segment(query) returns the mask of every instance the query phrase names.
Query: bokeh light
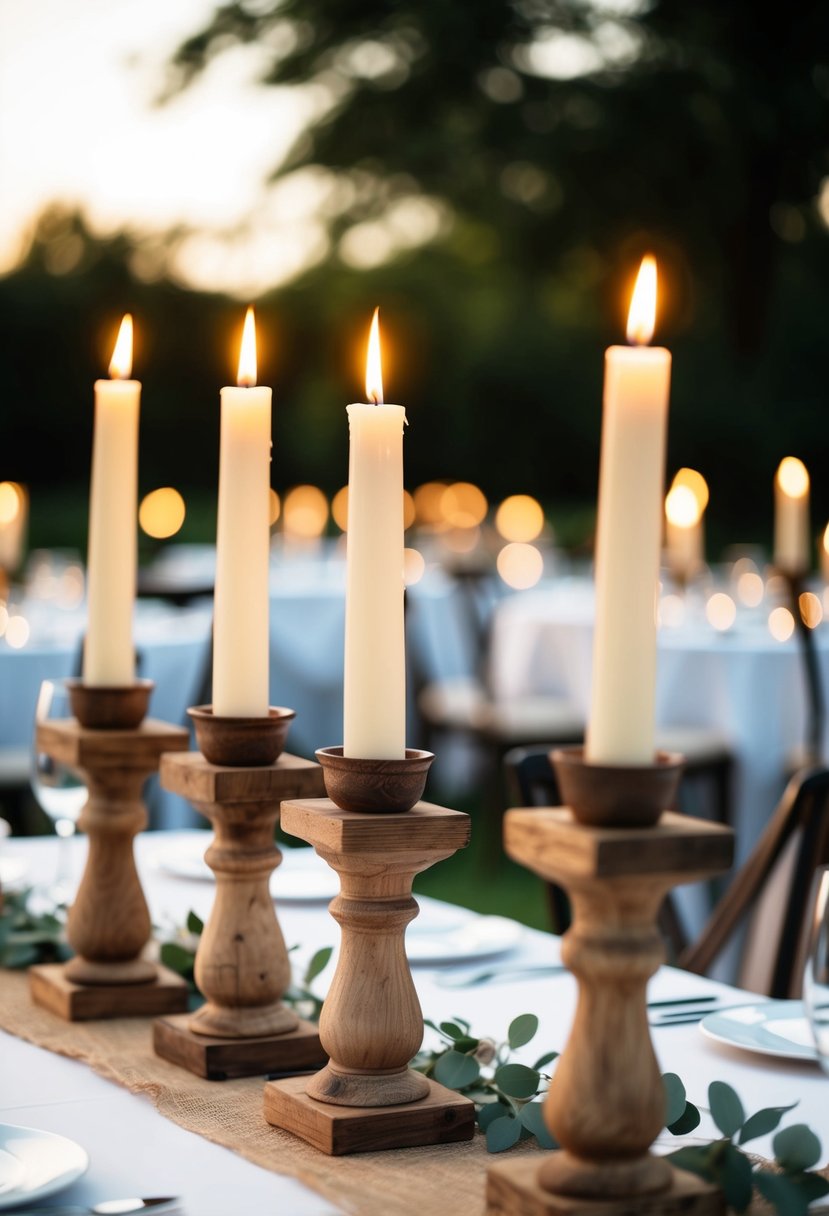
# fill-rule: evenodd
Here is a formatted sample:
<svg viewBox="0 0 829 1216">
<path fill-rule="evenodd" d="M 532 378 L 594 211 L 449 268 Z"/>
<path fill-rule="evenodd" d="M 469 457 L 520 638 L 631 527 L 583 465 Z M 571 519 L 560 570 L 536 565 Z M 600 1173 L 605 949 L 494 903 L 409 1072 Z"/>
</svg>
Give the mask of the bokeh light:
<svg viewBox="0 0 829 1216">
<path fill-rule="evenodd" d="M 762 577 L 756 571 L 746 570 L 738 576 L 736 590 L 737 596 L 741 603 L 750 608 L 758 607 L 764 598 L 764 585 Z"/>
<path fill-rule="evenodd" d="M 673 480 L 672 487 L 685 487 L 693 493 L 699 507 L 700 515 L 705 511 L 709 501 L 709 489 L 705 478 L 696 470 L 684 467 L 679 469 Z"/>
<path fill-rule="evenodd" d="M 511 495 L 503 500 L 496 511 L 495 520 L 496 529 L 505 540 L 516 542 L 529 542 L 535 540 L 542 532 L 544 525 L 544 514 L 540 503 L 531 496 L 523 494 Z"/>
<path fill-rule="evenodd" d="M 829 524 L 827 524 L 825 529 L 823 533 L 822 542 L 822 546 L 825 553 L 829 555 Z"/>
<path fill-rule="evenodd" d="M 808 472 L 802 461 L 795 457 L 786 457 L 781 462 L 778 468 L 776 476 L 777 483 L 786 495 L 793 497 L 801 497 L 808 492 L 810 481 Z"/>
<path fill-rule="evenodd" d="M 9 611 L 5 604 L 0 603 L 0 637 L 4 636 L 8 625 L 9 617 Z"/>
<path fill-rule="evenodd" d="M 416 510 L 413 495 L 404 489 L 403 494 L 403 504 L 404 530 L 408 530 L 414 523 L 416 518 Z"/>
<path fill-rule="evenodd" d="M 300 485 L 286 492 L 283 505 L 283 527 L 285 534 L 302 539 L 316 539 L 323 533 L 328 519 L 329 509 L 326 497 L 318 487 L 311 485 Z"/>
<path fill-rule="evenodd" d="M 779 606 L 772 610 L 768 619 L 768 628 L 775 641 L 784 642 L 791 638 L 795 628 L 794 618 L 789 609 Z"/>
<path fill-rule="evenodd" d="M 30 627 L 28 621 L 21 615 L 17 614 L 9 617 L 6 625 L 5 634 L 5 639 L 8 645 L 14 649 L 20 649 L 24 647 L 29 640 L 30 632 Z"/>
<path fill-rule="evenodd" d="M 517 590 L 522 590 L 530 588 L 537 584 L 543 574 L 543 556 L 536 547 L 527 543 L 513 542 L 507 544 L 499 553 L 497 559 L 497 569 L 500 576 L 507 585 Z"/>
<path fill-rule="evenodd" d="M 800 594 L 798 604 L 802 620 L 810 628 L 815 628 L 820 624 L 823 619 L 823 610 L 821 602 L 818 596 L 811 592 L 805 592 Z"/>
<path fill-rule="evenodd" d="M 182 495 L 172 487 L 163 487 L 146 494 L 139 507 L 139 525 L 146 535 L 156 539 L 167 539 L 179 531 L 185 519 L 186 509 Z"/>
<path fill-rule="evenodd" d="M 712 595 L 708 600 L 706 606 L 706 618 L 716 631 L 724 632 L 731 628 L 736 618 L 736 606 L 733 599 L 725 593 L 719 592 Z"/>
<path fill-rule="evenodd" d="M 488 508 L 487 499 L 478 487 L 468 482 L 456 482 L 444 488 L 441 498 L 440 507 L 443 518 L 453 528 L 475 528 L 485 519 Z"/>
<path fill-rule="evenodd" d="M 272 487 L 269 491 L 269 525 L 272 526 L 279 520 L 281 512 L 281 501 L 279 495 Z"/>
<path fill-rule="evenodd" d="M 443 482 L 427 482 L 417 488 L 414 492 L 413 497 L 417 521 L 422 525 L 433 527 L 446 526 L 442 510 L 442 503 L 443 495 L 447 487 Z"/>
<path fill-rule="evenodd" d="M 404 550 L 404 583 L 406 587 L 412 586 L 419 582 L 425 571 L 425 560 L 422 554 L 417 550 L 407 546 Z"/>
<path fill-rule="evenodd" d="M 22 494 L 20 488 L 15 482 L 0 482 L 0 524 L 8 524 L 14 521 L 20 513 L 22 502 Z"/>
</svg>

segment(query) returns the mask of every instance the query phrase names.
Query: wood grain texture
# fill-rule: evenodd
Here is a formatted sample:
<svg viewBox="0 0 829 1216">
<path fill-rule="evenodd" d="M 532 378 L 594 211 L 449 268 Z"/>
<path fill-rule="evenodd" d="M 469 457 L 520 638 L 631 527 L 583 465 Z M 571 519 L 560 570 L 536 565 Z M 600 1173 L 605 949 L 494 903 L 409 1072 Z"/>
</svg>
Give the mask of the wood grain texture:
<svg viewBox="0 0 829 1216">
<path fill-rule="evenodd" d="M 219 1081 L 234 1078 L 314 1070 L 327 1059 L 320 1045 L 318 1027 L 301 1019 L 296 1028 L 281 1035 L 243 1039 L 212 1038 L 189 1030 L 189 1015 L 156 1018 L 153 1023 L 153 1047 L 157 1055 L 205 1079 Z"/>
<path fill-rule="evenodd" d="M 657 926 L 657 914 L 666 893 L 675 885 L 728 867 L 734 834 L 720 826 L 667 812 L 654 827 L 614 829 L 577 824 L 566 809 L 518 810 L 507 812 L 504 835 L 508 853 L 532 870 L 564 887 L 570 895 L 574 920 L 562 943 L 562 959 L 580 983 L 578 1003 L 570 1038 L 559 1061 L 545 1101 L 545 1120 L 562 1149 L 547 1156 L 534 1181 L 560 1199 L 632 1201 L 617 1210 L 639 1211 L 646 1195 L 669 1193 L 674 1178 L 669 1163 L 648 1153 L 664 1122 L 664 1093 L 647 1021 L 646 984 L 664 959 L 664 948 Z M 531 1211 L 590 1211 L 589 1207 L 527 1208 Z M 503 1210 L 525 1211 L 519 1206 Z"/>
<path fill-rule="evenodd" d="M 153 977 L 150 982 L 122 985 L 113 984 L 97 985 L 73 983 L 67 975 L 65 966 L 60 964 L 45 964 L 29 968 L 30 988 L 33 1001 L 67 1021 L 73 1022 L 118 1017 L 151 1017 L 158 1014 L 179 1013 L 187 1008 L 188 988 L 186 981 L 168 969 L 157 965 L 153 966 Z"/>
<path fill-rule="evenodd" d="M 697 876 L 726 871 L 733 861 L 734 835 L 731 828 L 668 811 L 663 813 L 659 823 L 649 828 L 627 827 L 591 827 L 577 823 L 568 808 L 517 808 L 506 813 L 504 828 L 504 846 L 510 857 L 551 881 L 564 883 L 572 877 L 609 877 L 615 875 L 665 875 L 666 888 L 694 880 Z"/>
<path fill-rule="evenodd" d="M 88 798 L 78 823 L 88 837 L 89 845 L 85 870 L 67 921 L 67 938 L 76 956 L 65 965 L 67 977 L 74 982 L 101 985 L 141 984 L 154 981 L 156 966 L 139 957 L 151 934 L 151 923 L 135 865 L 132 843 L 134 836 L 146 826 L 147 815 L 140 793 L 148 776 L 156 771 L 163 751 L 188 747 L 188 731 L 150 720 L 131 731 L 90 730 L 71 719 L 38 725 L 37 744 L 40 751 L 81 772 L 88 786 Z"/>
<path fill-rule="evenodd" d="M 329 1156 L 472 1140 L 475 1129 L 475 1108 L 470 1100 L 429 1080 L 426 1096 L 417 1102 L 393 1107 L 343 1108 L 315 1100 L 306 1093 L 307 1081 L 301 1077 L 266 1083 L 265 1087 L 264 1112 L 266 1120 L 273 1125 L 290 1131 Z"/>
<path fill-rule="evenodd" d="M 718 1189 L 686 1172 L 673 1169 L 670 1186 L 659 1195 L 605 1200 L 585 1199 L 551 1194 L 538 1183 L 533 1166 L 525 1160 L 500 1162 L 490 1167 L 487 1174 L 486 1216 L 726 1216 L 726 1205 L 723 1195 Z"/>
<path fill-rule="evenodd" d="M 340 1106 L 387 1108 L 424 1098 L 428 1092 L 427 1080 L 407 1067 L 422 1042 L 422 1014 L 405 951 L 405 928 L 419 911 L 411 892 L 413 877 L 467 844 L 471 825 L 467 815 L 421 802 L 412 811 L 396 814 L 353 813 L 341 810 L 329 800 L 291 801 L 282 804 L 283 829 L 309 841 L 340 877 L 340 893 L 329 909 L 343 930 L 337 967 L 320 1019 L 320 1038 L 331 1062 L 306 1085 L 309 1097 Z"/>
<path fill-rule="evenodd" d="M 323 781 L 318 765 L 285 754 L 272 766 L 244 768 L 211 765 L 199 752 L 165 757 L 161 767 L 162 786 L 184 796 L 213 824 L 215 836 L 204 857 L 216 876 L 215 904 L 201 937 L 195 961 L 195 980 L 207 1003 L 189 1018 L 189 1029 L 199 1035 L 229 1039 L 248 1039 L 293 1033 L 300 1019 L 281 999 L 291 980 L 290 962 L 269 889 L 270 876 L 283 857 L 273 840 L 282 799 L 298 790 L 319 789 Z"/>
</svg>

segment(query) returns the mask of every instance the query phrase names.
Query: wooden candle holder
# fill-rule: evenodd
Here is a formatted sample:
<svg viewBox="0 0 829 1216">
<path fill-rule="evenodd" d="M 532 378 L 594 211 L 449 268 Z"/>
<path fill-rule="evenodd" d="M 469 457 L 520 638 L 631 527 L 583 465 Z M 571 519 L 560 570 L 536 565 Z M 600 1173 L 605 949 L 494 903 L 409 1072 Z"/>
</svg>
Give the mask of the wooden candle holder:
<svg viewBox="0 0 829 1216">
<path fill-rule="evenodd" d="M 269 766 L 235 767 L 213 765 L 197 752 L 164 756 L 161 766 L 161 784 L 184 797 L 214 825 L 215 839 L 204 856 L 216 876 L 216 900 L 198 947 L 195 966 L 196 982 L 207 1001 L 195 1014 L 157 1019 L 153 1027 L 154 1050 L 159 1055 L 209 1080 L 310 1070 L 326 1060 L 316 1025 L 301 1020 L 281 999 L 291 980 L 290 962 L 269 889 L 270 875 L 283 858 L 273 839 L 282 798 L 319 794 L 323 788 L 322 772 L 317 764 L 285 753 Z"/>
<path fill-rule="evenodd" d="M 699 1214 L 725 1216 L 725 1200 L 716 1188 L 649 1153 L 650 1147 L 664 1125 L 664 1094 L 647 1020 L 646 985 L 665 957 L 656 918 L 665 895 L 672 887 L 729 869 L 733 856 L 733 832 L 722 826 L 665 811 L 655 826 L 633 827 L 592 826 L 575 821 L 569 808 L 511 810 L 505 818 L 505 849 L 511 857 L 543 877 L 566 888 L 572 900 L 573 924 L 563 941 L 562 957 L 579 981 L 579 1000 L 571 1035 L 554 1075 L 545 1103 L 545 1121 L 561 1147 L 538 1164 L 525 1159 L 489 1167 L 486 1211 L 492 1216 L 596 1216 Z"/>
<path fill-rule="evenodd" d="M 35 966 L 29 970 L 32 999 L 67 1020 L 149 1015 L 186 1009 L 187 983 L 170 971 L 140 956 L 151 936 L 150 916 L 134 862 L 132 838 L 146 826 L 147 814 L 140 794 L 147 777 L 157 769 L 162 753 L 188 747 L 189 737 L 187 730 L 149 719 L 134 729 L 89 729 L 73 719 L 41 723 L 37 729 L 37 749 L 60 763 L 83 772 L 90 793 L 78 823 L 89 838 L 88 860 L 78 892 L 68 916 L 67 938 L 77 956 L 66 963 Z"/>
<path fill-rule="evenodd" d="M 339 961 L 320 1019 L 320 1038 L 331 1062 L 313 1077 L 271 1082 L 265 1086 L 264 1110 L 267 1122 L 292 1132 L 328 1155 L 467 1140 L 474 1135 L 474 1103 L 410 1069 L 408 1064 L 421 1045 L 423 1033 L 422 1015 L 405 951 L 405 927 L 419 912 L 411 891 L 414 876 L 467 845 L 470 834 L 469 816 L 420 801 L 411 811 L 385 814 L 344 811 L 327 799 L 283 803 L 282 818 L 284 829 L 310 842 L 341 878 L 341 891 L 330 910 L 343 929 Z"/>
</svg>

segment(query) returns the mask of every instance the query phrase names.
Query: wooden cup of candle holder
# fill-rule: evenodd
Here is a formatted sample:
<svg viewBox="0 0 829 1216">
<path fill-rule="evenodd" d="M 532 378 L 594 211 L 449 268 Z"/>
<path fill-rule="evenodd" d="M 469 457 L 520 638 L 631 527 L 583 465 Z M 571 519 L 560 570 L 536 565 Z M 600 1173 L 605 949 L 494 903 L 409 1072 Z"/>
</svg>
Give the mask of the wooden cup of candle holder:
<svg viewBox="0 0 829 1216">
<path fill-rule="evenodd" d="M 331 1062 L 313 1077 L 270 1082 L 265 1086 L 264 1109 L 267 1121 L 300 1137 L 329 1155 L 468 1140 L 474 1135 L 474 1103 L 410 1069 L 408 1064 L 422 1043 L 422 1015 L 405 952 L 405 927 L 419 912 L 412 894 L 413 876 L 467 845 L 470 833 L 469 816 L 421 801 L 404 813 L 349 812 L 328 799 L 284 802 L 281 813 L 284 829 L 308 841 L 340 876 L 341 890 L 330 910 L 342 928 L 341 953 L 320 1021 L 320 1038 Z"/>
<path fill-rule="evenodd" d="M 273 840 L 282 798 L 317 795 L 323 792 L 322 772 L 318 764 L 284 753 L 273 764 L 248 766 L 211 764 L 200 752 L 164 756 L 161 766 L 162 786 L 188 799 L 213 825 L 216 835 L 204 858 L 216 875 L 216 899 L 196 954 L 195 979 L 207 1002 L 192 1015 L 156 1019 L 153 1029 L 155 1053 L 209 1080 L 311 1070 L 327 1060 L 315 1025 L 301 1019 L 281 1001 L 291 979 L 290 962 L 269 889 L 269 877 L 283 857 Z M 265 731 L 271 729 L 266 720 L 260 720 Z"/>
<path fill-rule="evenodd" d="M 140 956 L 151 936 L 150 916 L 135 866 L 132 838 L 146 826 L 147 816 L 140 794 L 145 780 L 157 769 L 162 752 L 187 749 L 189 737 L 187 730 L 149 719 L 129 730 L 111 725 L 91 730 L 74 719 L 39 723 L 36 745 L 39 751 L 84 774 L 90 795 L 78 822 L 90 841 L 85 871 L 74 903 L 68 914 L 67 938 L 77 956 L 65 964 L 35 966 L 29 969 L 32 999 L 69 1021 L 126 1016 L 148 1016 L 187 1009 L 187 985 L 178 975 Z M 116 723 L 136 712 L 133 690 L 84 689 L 82 699 L 96 702 L 91 716 L 102 721 L 101 704 L 111 704 Z M 118 702 L 129 702 L 131 711 Z"/>
<path fill-rule="evenodd" d="M 505 819 L 505 849 L 512 858 L 569 891 L 574 920 L 562 943 L 562 957 L 579 982 L 579 1000 L 569 1041 L 559 1061 L 545 1101 L 545 1121 L 561 1147 L 540 1162 L 525 1160 L 496 1165 L 488 1169 L 487 1212 L 490 1216 L 577 1216 L 684 1213 L 723 1216 L 727 1206 L 720 1190 L 650 1154 L 650 1146 L 663 1127 L 665 1114 L 663 1088 L 647 1021 L 646 984 L 665 957 L 656 919 L 663 899 L 672 887 L 729 869 L 733 858 L 733 834 L 729 828 L 666 811 L 653 826 L 620 827 L 609 823 L 579 823 L 568 808 L 510 810 Z M 642 788 L 644 768 L 616 768 L 614 777 L 620 801 L 629 807 L 632 790 Z M 653 786 L 664 781 L 664 765 L 653 765 Z"/>
</svg>

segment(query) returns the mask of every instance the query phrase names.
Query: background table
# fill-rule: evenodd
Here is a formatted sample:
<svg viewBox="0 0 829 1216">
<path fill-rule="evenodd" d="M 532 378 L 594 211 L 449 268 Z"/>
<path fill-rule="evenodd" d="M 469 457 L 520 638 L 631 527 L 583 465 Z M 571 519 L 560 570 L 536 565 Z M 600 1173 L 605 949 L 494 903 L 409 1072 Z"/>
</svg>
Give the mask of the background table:
<svg viewBox="0 0 829 1216">
<path fill-rule="evenodd" d="M 801 658 L 795 638 L 782 643 L 771 638 L 764 613 L 739 615 L 734 628 L 720 634 L 696 614 L 682 626 L 660 628 L 658 639 L 656 714 L 658 727 L 702 727 L 720 730 L 730 741 L 736 760 L 732 823 L 736 830 L 738 862 L 750 851 L 782 792 L 789 758 L 804 742 L 806 696 Z M 501 601 L 493 618 L 490 678 L 495 695 L 507 699 L 542 693 L 556 693 L 569 698 L 588 719 L 591 690 L 594 597 L 592 583 L 584 579 L 570 579 Z M 824 625 L 817 630 L 816 639 L 825 686 L 829 687 L 829 629 Z"/>
<path fill-rule="evenodd" d="M 333 1208 L 288 1178 L 268 1173 L 164 1120 L 144 1097 L 130 1094 L 92 1074 L 87 1068 L 0 1033 L 0 1120 L 57 1131 L 81 1142 L 92 1157 L 89 1175 L 66 1192 L 66 1202 L 87 1203 L 116 1195 L 170 1193 L 183 1195 L 190 1216 L 224 1216 L 235 1210 L 287 1211 L 294 1216 L 329 1213 Z M 788 1121 L 808 1122 L 822 1138 L 825 1160 L 829 1153 L 829 1081 L 815 1066 L 754 1056 L 706 1041 L 695 1024 L 655 1029 L 654 1038 L 663 1071 L 676 1071 L 686 1082 L 690 1099 L 706 1106 L 707 1085 L 715 1078 L 730 1082 L 741 1096 L 747 1109 L 800 1102 Z M 521 1012 L 536 1011 L 541 1023 L 537 1037 L 520 1055 L 529 1063 L 544 1050 L 564 1047 L 574 1007 L 575 983 L 568 974 L 515 979 L 483 988 L 451 989 L 439 985 L 442 969 L 417 967 L 414 972 L 425 1015 L 436 1020 L 466 1015 L 475 1032 L 504 1039 L 510 1020 Z M 180 839 L 177 834 L 156 833 L 137 838 L 137 855 L 155 924 L 170 918 L 181 921 L 189 908 L 207 916 L 212 900 L 212 884 L 169 878 L 156 864 L 162 849 Z M 286 904 L 279 910 L 287 944 L 301 944 L 299 966 L 320 946 L 336 943 L 338 931 L 323 905 Z M 701 978 L 663 967 L 652 981 L 650 995 L 656 999 L 715 992 L 731 1003 L 740 1003 L 744 994 Z M 33 879 L 48 880 L 55 862 L 54 840 L 12 840 L 5 845 L 7 853 L 26 859 Z M 558 940 L 528 929 L 508 961 L 552 962 L 558 957 Z M 421 915 L 408 932 L 417 932 L 419 926 L 437 927 L 466 914 L 424 897 Z M 401 1196 L 400 1213 L 418 1212 L 417 1195 Z M 758 1153 L 771 1154 L 769 1137 L 753 1145 Z M 317 982 L 320 992 L 333 973 L 333 961 Z M 76 841 L 77 866 L 81 865 L 85 841 Z M 714 1135 L 706 1115 L 701 1134 Z M 663 1148 L 677 1147 L 678 1140 L 667 1136 Z"/>
</svg>

